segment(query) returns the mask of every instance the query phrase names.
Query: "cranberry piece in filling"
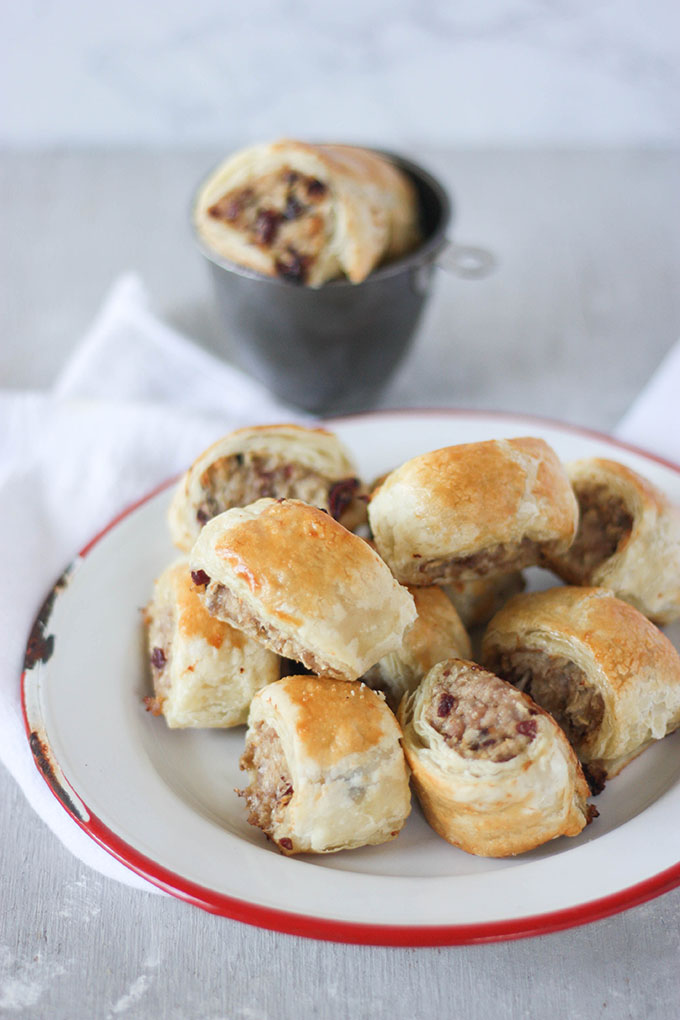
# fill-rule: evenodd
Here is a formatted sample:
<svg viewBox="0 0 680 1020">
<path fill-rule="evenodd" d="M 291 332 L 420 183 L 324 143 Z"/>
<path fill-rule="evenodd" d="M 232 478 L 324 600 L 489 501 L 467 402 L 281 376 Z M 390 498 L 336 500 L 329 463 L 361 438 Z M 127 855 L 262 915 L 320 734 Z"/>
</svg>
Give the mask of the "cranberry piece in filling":
<svg viewBox="0 0 680 1020">
<path fill-rule="evenodd" d="M 293 847 L 292 841 L 289 838 L 285 837 L 279 841 L 279 845 L 283 848 L 290 851 Z"/>
<path fill-rule="evenodd" d="M 447 717 L 457 702 L 453 695 L 444 692 L 439 701 L 437 711 L 437 715 L 441 718 Z"/>
<path fill-rule="evenodd" d="M 530 741 L 536 737 L 537 733 L 537 724 L 535 719 L 520 720 L 516 725 L 516 731 L 521 734 L 528 737 Z"/>
<path fill-rule="evenodd" d="M 200 570 L 191 571 L 191 576 L 193 581 L 195 585 L 200 586 L 207 586 L 210 582 L 210 577 L 202 569 L 198 569 Z"/>
<path fill-rule="evenodd" d="M 281 220 L 281 214 L 275 210 L 267 209 L 263 209 L 258 214 L 254 227 L 256 243 L 267 246 L 272 244 L 276 236 Z"/>
<path fill-rule="evenodd" d="M 326 193 L 327 187 L 324 183 L 317 179 L 314 178 L 307 181 L 306 187 L 308 195 L 312 197 L 321 197 Z"/>
<path fill-rule="evenodd" d="M 336 520 L 338 520 L 351 502 L 355 492 L 359 485 L 358 478 L 346 478 L 334 483 L 329 489 L 328 498 L 330 515 Z"/>
<path fill-rule="evenodd" d="M 165 666 L 167 660 L 163 649 L 155 646 L 151 654 L 151 662 L 154 667 L 160 670 Z"/>
<path fill-rule="evenodd" d="M 285 254 L 278 259 L 275 264 L 276 270 L 278 275 L 295 283 L 304 284 L 307 277 L 309 258 L 300 254 L 292 247 L 288 247 Z"/>
</svg>

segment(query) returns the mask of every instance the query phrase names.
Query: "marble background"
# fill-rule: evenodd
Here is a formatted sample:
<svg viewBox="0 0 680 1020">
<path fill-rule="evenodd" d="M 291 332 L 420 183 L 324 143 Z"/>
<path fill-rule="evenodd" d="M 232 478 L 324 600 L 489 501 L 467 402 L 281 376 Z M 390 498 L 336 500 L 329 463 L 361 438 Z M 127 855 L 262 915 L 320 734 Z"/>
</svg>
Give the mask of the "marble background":
<svg viewBox="0 0 680 1020">
<path fill-rule="evenodd" d="M 0 59 L 0 87 L 6 100 L 0 128 L 0 144 L 6 147 L 219 145 L 225 148 L 280 135 L 447 147 L 502 145 L 628 145 L 677 146 L 680 142 L 680 5 L 674 0 L 490 0 L 480 3 L 455 3 L 444 0 L 348 0 L 310 4 L 294 0 L 250 0 L 238 3 L 215 0 L 122 0 L 108 6 L 83 0 L 31 0 L 3 5 Z"/>
</svg>

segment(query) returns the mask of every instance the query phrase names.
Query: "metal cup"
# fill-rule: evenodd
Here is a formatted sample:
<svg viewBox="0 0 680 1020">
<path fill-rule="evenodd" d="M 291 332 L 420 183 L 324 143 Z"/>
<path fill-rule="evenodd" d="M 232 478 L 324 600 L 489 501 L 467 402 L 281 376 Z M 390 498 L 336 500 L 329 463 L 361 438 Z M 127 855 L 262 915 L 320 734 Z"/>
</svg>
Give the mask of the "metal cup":
<svg viewBox="0 0 680 1020">
<path fill-rule="evenodd" d="M 218 305 L 229 337 L 235 339 L 238 359 L 242 367 L 288 404 L 317 414 L 344 413 L 369 409 L 408 350 L 430 291 L 436 264 L 469 278 L 486 275 L 494 261 L 487 251 L 453 245 L 444 237 L 453 216 L 452 202 L 441 184 L 420 166 L 395 154 L 380 152 L 410 177 L 418 193 L 422 242 L 412 253 L 375 270 L 358 285 L 340 278 L 315 289 L 257 273 L 216 255 L 196 234 L 196 240 L 209 265 Z"/>
</svg>

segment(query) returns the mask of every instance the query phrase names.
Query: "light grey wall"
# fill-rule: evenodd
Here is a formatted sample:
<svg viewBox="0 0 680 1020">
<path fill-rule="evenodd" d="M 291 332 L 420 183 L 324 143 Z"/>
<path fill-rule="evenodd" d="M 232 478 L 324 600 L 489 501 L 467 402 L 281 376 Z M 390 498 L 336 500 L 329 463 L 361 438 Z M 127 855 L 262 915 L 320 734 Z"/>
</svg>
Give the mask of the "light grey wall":
<svg viewBox="0 0 680 1020">
<path fill-rule="evenodd" d="M 93 0 L 4 0 L 0 36 L 0 84 L 6 108 L 0 117 L 0 144 L 11 146 L 110 145 L 236 145 L 283 135 L 417 145 L 680 145 L 680 4 L 675 0 L 352 0 L 303 3 L 298 0 L 116 0 L 114 4 Z"/>
</svg>

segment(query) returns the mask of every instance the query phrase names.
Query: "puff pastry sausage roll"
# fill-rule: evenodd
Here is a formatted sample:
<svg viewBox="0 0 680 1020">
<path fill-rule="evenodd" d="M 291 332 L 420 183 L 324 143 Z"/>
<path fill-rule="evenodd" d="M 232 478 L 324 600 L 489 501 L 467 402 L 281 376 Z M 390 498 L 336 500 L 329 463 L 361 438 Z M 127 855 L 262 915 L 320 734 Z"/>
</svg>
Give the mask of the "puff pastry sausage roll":
<svg viewBox="0 0 680 1020">
<path fill-rule="evenodd" d="M 482 643 L 483 664 L 527 693 L 554 716 L 567 735 L 582 762 L 587 763 L 595 779 L 613 776 L 652 741 L 661 738 L 680 726 L 680 657 L 670 641 L 640 612 L 605 589 L 566 586 L 535 593 L 517 595 L 491 620 Z"/>
<path fill-rule="evenodd" d="M 567 468 L 580 508 L 580 523 L 575 542 L 565 554 L 548 556 L 548 564 L 559 576 L 570 584 L 603 586 L 610 589 L 619 597 L 632 604 L 660 626 L 680 617 L 680 509 L 672 505 L 659 489 L 631 469 L 615 461 L 592 458 L 572 462 Z"/>
<path fill-rule="evenodd" d="M 525 580 L 520 570 L 508 574 L 488 576 L 474 580 L 452 582 L 442 587 L 456 609 L 465 627 L 469 628 L 481 626 L 487 623 L 496 612 L 514 595 L 524 590 Z"/>
<path fill-rule="evenodd" d="M 361 499 L 362 487 L 349 452 L 334 433 L 318 428 L 306 428 L 294 425 L 269 425 L 239 429 L 219 440 L 202 453 L 181 479 L 175 491 L 169 510 L 169 523 L 173 542 L 188 553 L 205 522 L 228 508 L 245 506 L 263 497 L 296 498 L 324 509 L 349 528 L 357 526 L 366 516 L 365 500 Z"/>
<path fill-rule="evenodd" d="M 282 656 L 301 662 L 310 670 L 342 680 L 355 680 L 386 654 L 400 647 L 405 629 L 415 621 L 416 611 L 412 596 L 396 582 L 385 563 L 368 544 L 320 510 L 296 500 L 261 499 L 243 509 L 233 508 L 212 519 L 202 530 L 190 556 L 193 578 L 203 586 L 202 599 L 209 612 L 245 631 Z"/>
<path fill-rule="evenodd" d="M 471 651 L 470 639 L 456 610 L 440 587 L 419 588 L 408 588 L 416 605 L 417 620 L 406 632 L 401 648 L 384 657 L 366 673 L 363 679 L 372 689 L 384 692 L 388 706 L 395 712 L 404 694 L 415 689 L 423 678 L 436 663 L 452 657 L 469 658 Z"/>
<path fill-rule="evenodd" d="M 326 678 L 290 675 L 262 690 L 252 701 L 245 749 L 240 766 L 248 773 L 248 785 L 241 793 L 247 801 L 250 822 L 262 829 L 286 855 L 303 852 L 322 853 L 386 842 L 398 835 L 410 811 L 410 790 L 397 721 L 380 696 L 360 683 L 342 683 Z"/>
<path fill-rule="evenodd" d="M 194 211 L 194 223 L 199 236 L 217 254 L 260 273 L 315 287 L 344 274 L 354 283 L 362 282 L 380 263 L 395 259 L 415 247 L 419 240 L 417 195 L 410 179 L 385 158 L 369 150 L 343 145 L 313 145 L 287 140 L 249 147 L 223 162 L 199 191 Z"/>
<path fill-rule="evenodd" d="M 211 616 L 202 605 L 191 577 L 188 560 L 182 558 L 167 568 L 156 582 L 152 599 L 145 612 L 148 629 L 148 645 L 155 696 L 146 700 L 149 710 L 164 716 L 168 727 L 229 727 L 245 723 L 253 695 L 265 685 L 280 678 L 279 657 L 244 634 Z"/>
<path fill-rule="evenodd" d="M 572 748 L 552 718 L 518 690 L 470 661 L 453 659 L 435 665 L 415 693 L 406 696 L 400 707 L 404 751 L 413 775 L 414 787 L 428 822 L 442 837 L 471 854 L 500 858 L 530 850 L 560 835 L 577 836 L 595 812 L 587 806 L 588 787 Z"/>
<path fill-rule="evenodd" d="M 414 458 L 390 474 L 371 497 L 368 512 L 376 547 L 401 583 L 416 585 L 442 584 L 511 572 L 539 562 L 547 550 L 558 554 L 570 547 L 577 530 L 578 508 L 567 475 L 553 450 L 541 439 L 529 437 L 459 445 L 440 449 Z"/>
</svg>

